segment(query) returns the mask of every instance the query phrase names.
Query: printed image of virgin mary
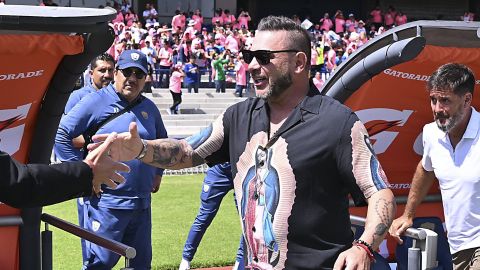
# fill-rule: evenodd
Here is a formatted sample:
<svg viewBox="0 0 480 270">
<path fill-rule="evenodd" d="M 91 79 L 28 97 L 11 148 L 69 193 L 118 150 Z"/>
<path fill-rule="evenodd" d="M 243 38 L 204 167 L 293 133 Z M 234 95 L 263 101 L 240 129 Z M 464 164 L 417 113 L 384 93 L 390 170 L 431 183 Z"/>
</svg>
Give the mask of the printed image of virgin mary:
<svg viewBox="0 0 480 270">
<path fill-rule="evenodd" d="M 275 214 L 279 201 L 280 190 L 277 170 L 271 164 L 273 150 L 264 148 L 258 145 L 255 156 L 255 165 L 248 170 L 242 185 L 243 195 L 241 203 L 241 208 L 246 237 L 247 246 L 249 250 L 249 265 L 252 260 L 256 263 L 266 263 L 274 266 L 278 263 L 279 255 L 278 245 L 273 228 L 273 223 Z M 258 229 L 262 229 L 263 239 L 263 243 L 254 238 L 254 234 Z M 256 211 L 262 211 L 261 216 L 261 221 L 256 223 L 255 217 L 261 215 L 257 215 Z M 268 251 L 268 256 L 261 256 L 266 247 Z M 255 224 L 261 224 L 261 228 L 256 228 Z"/>
</svg>

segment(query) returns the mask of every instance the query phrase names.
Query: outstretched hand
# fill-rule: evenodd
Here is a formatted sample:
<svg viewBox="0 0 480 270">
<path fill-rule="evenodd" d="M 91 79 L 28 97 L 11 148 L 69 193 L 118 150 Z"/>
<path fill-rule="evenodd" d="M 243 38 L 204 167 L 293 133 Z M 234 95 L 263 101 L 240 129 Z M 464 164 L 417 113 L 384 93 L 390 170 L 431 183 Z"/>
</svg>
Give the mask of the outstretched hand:
<svg viewBox="0 0 480 270">
<path fill-rule="evenodd" d="M 122 161 L 128 161 L 136 158 L 142 150 L 143 146 L 142 142 L 137 130 L 137 124 L 133 121 L 129 126 L 129 132 L 124 132 L 116 135 L 116 138 L 110 148 L 109 155 L 113 160 Z M 107 134 L 100 134 L 93 136 L 92 140 L 98 143 L 89 144 L 87 148 L 90 150 L 96 149 L 105 143 L 109 135 Z"/>
<path fill-rule="evenodd" d="M 87 164 L 92 168 L 93 174 L 92 184 L 93 188 L 93 192 L 98 196 L 102 192 L 101 185 L 104 184 L 108 186 L 113 189 L 117 187 L 118 183 L 122 183 L 126 180 L 123 176 L 118 173 L 119 171 L 128 172 L 130 171 L 130 168 L 126 165 L 122 163 L 114 161 L 108 154 L 109 151 L 112 147 L 114 142 L 117 137 L 117 133 L 110 133 L 105 139 L 104 143 L 100 145 L 95 149 L 88 154 L 84 161 Z"/>
</svg>

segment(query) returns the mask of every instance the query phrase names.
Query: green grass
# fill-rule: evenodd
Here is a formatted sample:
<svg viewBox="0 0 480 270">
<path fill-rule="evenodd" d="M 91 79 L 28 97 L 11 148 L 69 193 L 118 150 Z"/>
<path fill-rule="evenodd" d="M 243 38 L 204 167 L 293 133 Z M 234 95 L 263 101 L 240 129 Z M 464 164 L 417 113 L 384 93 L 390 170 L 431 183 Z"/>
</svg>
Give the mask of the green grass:
<svg viewBox="0 0 480 270">
<path fill-rule="evenodd" d="M 152 269 L 158 270 L 169 269 L 177 269 L 180 262 L 184 243 L 191 225 L 198 211 L 200 201 L 199 197 L 202 186 L 203 174 L 198 175 L 164 176 L 160 190 L 157 194 L 153 194 L 152 207 L 152 246 L 153 254 Z M 233 200 L 233 191 L 225 196 L 219 212 L 204 237 L 192 263 L 193 268 L 217 266 L 233 265 L 241 231 L 240 224 Z M 81 269 L 81 251 L 79 238 L 51 226 L 53 233 L 53 257 L 54 262 L 53 269 Z M 45 207 L 43 211 L 73 223 L 77 224 L 76 203 L 74 199 L 57 205 Z M 122 257 L 114 269 L 120 269 L 125 265 Z"/>
</svg>

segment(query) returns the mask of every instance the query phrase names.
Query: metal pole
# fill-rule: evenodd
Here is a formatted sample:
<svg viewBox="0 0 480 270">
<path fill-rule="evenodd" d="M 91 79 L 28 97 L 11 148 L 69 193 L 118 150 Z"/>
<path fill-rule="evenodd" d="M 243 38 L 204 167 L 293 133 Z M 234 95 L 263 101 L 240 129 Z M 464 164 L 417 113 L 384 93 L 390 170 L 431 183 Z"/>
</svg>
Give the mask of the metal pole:
<svg viewBox="0 0 480 270">
<path fill-rule="evenodd" d="M 41 232 L 41 252 L 42 270 L 52 270 L 53 268 L 53 262 L 52 241 L 52 231 L 49 230 L 48 225 L 49 224 L 45 223 L 45 230 Z"/>
<path fill-rule="evenodd" d="M 120 269 L 121 270 L 134 270 L 134 268 L 131 268 L 129 267 L 130 265 L 129 259 L 125 257 L 125 267 Z"/>
<path fill-rule="evenodd" d="M 408 261 L 407 270 L 420 270 L 421 268 L 421 252 L 420 248 L 416 248 L 412 247 L 408 249 Z"/>
</svg>

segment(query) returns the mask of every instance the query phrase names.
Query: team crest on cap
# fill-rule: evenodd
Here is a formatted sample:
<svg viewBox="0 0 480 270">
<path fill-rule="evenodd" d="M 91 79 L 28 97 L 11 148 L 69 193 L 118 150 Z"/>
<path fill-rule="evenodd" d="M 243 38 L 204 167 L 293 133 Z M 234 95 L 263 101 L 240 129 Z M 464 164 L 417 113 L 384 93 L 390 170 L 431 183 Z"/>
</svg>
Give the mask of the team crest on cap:
<svg viewBox="0 0 480 270">
<path fill-rule="evenodd" d="M 131 59 L 135 61 L 137 61 L 139 59 L 140 55 L 137 53 L 132 53 L 131 55 Z"/>
<path fill-rule="evenodd" d="M 144 119 L 148 119 L 148 113 L 144 111 L 141 112 L 141 113 Z"/>
</svg>

